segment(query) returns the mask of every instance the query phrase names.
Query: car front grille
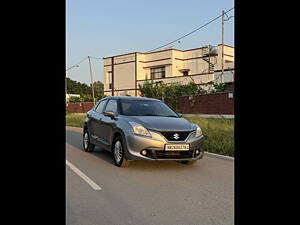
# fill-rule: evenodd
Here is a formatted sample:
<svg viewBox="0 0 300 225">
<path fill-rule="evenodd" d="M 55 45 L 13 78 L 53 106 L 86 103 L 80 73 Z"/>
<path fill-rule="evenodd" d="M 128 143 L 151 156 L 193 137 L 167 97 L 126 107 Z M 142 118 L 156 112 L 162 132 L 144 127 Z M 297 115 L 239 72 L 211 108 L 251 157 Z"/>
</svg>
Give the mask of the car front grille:
<svg viewBox="0 0 300 225">
<path fill-rule="evenodd" d="M 193 156 L 193 151 L 191 150 L 187 151 L 155 151 L 155 155 L 157 159 L 168 159 L 185 158 L 192 158 Z"/>
<path fill-rule="evenodd" d="M 190 131 L 181 131 L 175 132 L 177 131 L 173 131 L 171 132 L 161 132 L 162 135 L 169 141 L 183 141 L 187 138 L 190 133 Z"/>
</svg>

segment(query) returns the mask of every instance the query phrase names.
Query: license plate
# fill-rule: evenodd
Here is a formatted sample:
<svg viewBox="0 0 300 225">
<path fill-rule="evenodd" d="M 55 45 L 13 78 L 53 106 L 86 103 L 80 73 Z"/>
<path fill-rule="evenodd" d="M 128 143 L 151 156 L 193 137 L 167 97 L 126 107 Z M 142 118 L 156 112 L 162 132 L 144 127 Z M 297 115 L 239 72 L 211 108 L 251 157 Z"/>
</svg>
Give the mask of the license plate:
<svg viewBox="0 0 300 225">
<path fill-rule="evenodd" d="M 165 146 L 165 150 L 168 151 L 185 151 L 189 150 L 189 144 L 176 144 L 172 145 L 168 144 L 166 145 Z"/>
</svg>

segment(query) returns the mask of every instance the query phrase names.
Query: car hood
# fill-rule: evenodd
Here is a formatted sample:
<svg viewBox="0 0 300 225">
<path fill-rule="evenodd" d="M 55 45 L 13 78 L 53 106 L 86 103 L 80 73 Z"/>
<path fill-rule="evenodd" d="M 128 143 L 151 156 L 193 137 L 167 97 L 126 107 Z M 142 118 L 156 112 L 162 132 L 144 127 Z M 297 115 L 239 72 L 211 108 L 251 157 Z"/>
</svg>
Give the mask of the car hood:
<svg viewBox="0 0 300 225">
<path fill-rule="evenodd" d="M 194 130 L 196 129 L 195 125 L 192 124 L 188 121 L 182 118 L 169 117 L 151 116 L 131 116 L 126 118 L 130 121 L 138 123 L 142 125 L 146 128 L 151 130 L 162 131 L 189 131 Z"/>
</svg>

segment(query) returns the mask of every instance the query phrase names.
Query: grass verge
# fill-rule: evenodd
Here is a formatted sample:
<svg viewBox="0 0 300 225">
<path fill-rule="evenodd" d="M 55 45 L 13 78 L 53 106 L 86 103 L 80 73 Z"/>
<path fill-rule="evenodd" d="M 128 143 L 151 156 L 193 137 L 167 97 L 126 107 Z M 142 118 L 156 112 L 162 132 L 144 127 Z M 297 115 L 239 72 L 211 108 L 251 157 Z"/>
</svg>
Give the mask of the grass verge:
<svg viewBox="0 0 300 225">
<path fill-rule="evenodd" d="M 82 128 L 84 123 L 84 121 L 86 117 L 86 113 L 70 113 L 66 114 L 66 125 L 69 126 L 78 127 Z"/>
<path fill-rule="evenodd" d="M 234 119 L 218 118 L 205 118 L 198 116 L 194 116 L 190 117 L 183 117 L 193 123 L 198 124 L 201 128 L 204 135 L 205 136 L 203 144 L 204 151 L 230 156 L 234 156 Z M 86 113 L 70 113 L 66 115 L 66 125 L 69 126 L 79 127 L 82 128 L 83 126 L 84 120 L 86 117 Z"/>
<path fill-rule="evenodd" d="M 197 124 L 200 126 L 205 137 L 203 142 L 203 146 L 204 150 L 210 152 L 233 157 L 234 155 L 234 119 L 220 118 L 205 118 L 198 116 L 191 117 L 183 117 L 193 123 Z"/>
</svg>

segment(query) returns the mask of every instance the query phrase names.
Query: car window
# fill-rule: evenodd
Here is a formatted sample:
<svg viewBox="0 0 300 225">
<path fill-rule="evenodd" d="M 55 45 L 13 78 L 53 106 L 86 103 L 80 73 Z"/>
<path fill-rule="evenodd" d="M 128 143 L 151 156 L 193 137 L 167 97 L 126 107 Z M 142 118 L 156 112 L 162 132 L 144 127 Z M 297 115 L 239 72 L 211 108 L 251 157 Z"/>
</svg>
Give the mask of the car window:
<svg viewBox="0 0 300 225">
<path fill-rule="evenodd" d="M 108 101 L 106 100 L 102 101 L 98 104 L 98 105 L 95 110 L 96 112 L 101 113 L 103 112 L 103 107 L 104 109 L 105 103 Z"/>
<path fill-rule="evenodd" d="M 123 115 L 132 116 L 157 116 L 174 117 L 178 117 L 178 115 L 171 109 L 165 104 L 163 102 L 150 100 L 122 100 L 120 106 L 121 104 L 121 112 Z"/>
<path fill-rule="evenodd" d="M 114 112 L 116 114 L 118 110 L 117 109 L 117 101 L 115 100 L 109 100 L 109 101 L 106 106 L 105 111 L 108 112 Z"/>
</svg>

